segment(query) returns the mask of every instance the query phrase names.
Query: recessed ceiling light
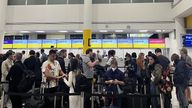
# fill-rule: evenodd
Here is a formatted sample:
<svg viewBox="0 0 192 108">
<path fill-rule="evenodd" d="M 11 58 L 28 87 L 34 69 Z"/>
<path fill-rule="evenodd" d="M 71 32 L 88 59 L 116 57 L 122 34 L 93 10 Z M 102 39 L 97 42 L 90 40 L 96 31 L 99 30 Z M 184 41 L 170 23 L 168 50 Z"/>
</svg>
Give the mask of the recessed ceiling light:
<svg viewBox="0 0 192 108">
<path fill-rule="evenodd" d="M 156 30 L 156 32 L 162 32 L 162 30 Z"/>
<path fill-rule="evenodd" d="M 166 32 L 166 30 L 162 30 L 162 32 Z"/>
<path fill-rule="evenodd" d="M 99 32 L 102 32 L 105 33 L 109 31 L 105 30 L 99 30 Z"/>
<path fill-rule="evenodd" d="M 78 33 L 82 33 L 84 31 L 80 30 L 77 30 L 74 32 Z"/>
<path fill-rule="evenodd" d="M 148 32 L 148 30 L 139 30 L 139 32 Z"/>
<path fill-rule="evenodd" d="M 45 33 L 45 31 L 36 31 L 34 32 L 41 33 Z"/>
<path fill-rule="evenodd" d="M 123 32 L 123 30 L 116 30 L 114 31 L 118 33 Z"/>
<path fill-rule="evenodd" d="M 69 31 L 58 31 L 61 33 L 67 33 Z"/>
<path fill-rule="evenodd" d="M 20 33 L 30 33 L 30 31 L 20 31 Z"/>
</svg>

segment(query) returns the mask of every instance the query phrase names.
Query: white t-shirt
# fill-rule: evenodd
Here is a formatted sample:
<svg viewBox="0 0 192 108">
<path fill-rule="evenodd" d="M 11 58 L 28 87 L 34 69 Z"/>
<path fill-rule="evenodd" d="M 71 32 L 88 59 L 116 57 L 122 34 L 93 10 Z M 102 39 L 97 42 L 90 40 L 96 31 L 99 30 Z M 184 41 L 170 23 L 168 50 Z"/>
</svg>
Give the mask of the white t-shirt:
<svg viewBox="0 0 192 108">
<path fill-rule="evenodd" d="M 42 77 L 43 82 L 47 82 L 47 78 L 46 78 L 44 73 L 46 69 L 48 69 L 50 73 L 51 74 L 56 77 L 60 76 L 59 75 L 60 70 L 61 72 L 61 68 L 59 63 L 56 59 L 54 62 L 55 63 L 48 61 L 50 60 L 48 60 L 44 62 L 42 66 L 43 78 Z M 56 80 L 50 80 L 48 85 L 47 83 L 45 87 L 48 88 L 56 87 L 58 85 Z"/>
</svg>

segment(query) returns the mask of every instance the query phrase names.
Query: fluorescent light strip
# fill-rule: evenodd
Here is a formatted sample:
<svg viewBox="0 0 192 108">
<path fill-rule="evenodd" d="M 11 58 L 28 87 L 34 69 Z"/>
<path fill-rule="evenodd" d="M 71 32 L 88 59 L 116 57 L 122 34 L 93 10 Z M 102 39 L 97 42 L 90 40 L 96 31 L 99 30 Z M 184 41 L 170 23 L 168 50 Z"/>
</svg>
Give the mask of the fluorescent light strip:
<svg viewBox="0 0 192 108">
<path fill-rule="evenodd" d="M 77 30 L 74 32 L 78 33 L 82 33 L 84 31 L 80 30 Z"/>
<path fill-rule="evenodd" d="M 61 33 L 67 33 L 69 31 L 58 31 Z"/>
<path fill-rule="evenodd" d="M 99 32 L 105 33 L 109 31 L 106 30 L 99 30 Z"/>
<path fill-rule="evenodd" d="M 156 32 L 162 32 L 162 30 L 156 30 Z"/>
<path fill-rule="evenodd" d="M 34 31 L 37 33 L 45 33 L 45 31 Z"/>
<path fill-rule="evenodd" d="M 139 32 L 148 32 L 148 30 L 139 30 Z"/>
<path fill-rule="evenodd" d="M 119 33 L 123 32 L 123 30 L 115 30 L 115 32 Z"/>
<path fill-rule="evenodd" d="M 20 33 L 30 33 L 30 31 L 20 31 Z"/>
</svg>

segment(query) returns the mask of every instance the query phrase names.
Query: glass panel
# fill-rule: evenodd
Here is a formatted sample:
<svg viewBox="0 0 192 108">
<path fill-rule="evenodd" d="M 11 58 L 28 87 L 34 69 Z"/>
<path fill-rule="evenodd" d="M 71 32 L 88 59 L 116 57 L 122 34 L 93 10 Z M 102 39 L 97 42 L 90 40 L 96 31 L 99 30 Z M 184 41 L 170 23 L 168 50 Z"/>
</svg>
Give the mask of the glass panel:
<svg viewBox="0 0 192 108">
<path fill-rule="evenodd" d="M 67 0 L 48 0 L 48 4 L 67 4 Z"/>
<path fill-rule="evenodd" d="M 109 0 L 93 0 L 93 4 L 109 4 Z"/>
<path fill-rule="evenodd" d="M 46 0 L 28 0 L 28 5 L 45 5 L 46 4 Z"/>
<path fill-rule="evenodd" d="M 27 0 L 8 0 L 8 5 L 25 5 L 25 1 Z"/>
<path fill-rule="evenodd" d="M 155 0 L 155 2 L 173 2 L 173 0 Z"/>
<path fill-rule="evenodd" d="M 153 2 L 153 0 L 132 0 L 133 3 L 148 3 Z"/>
<path fill-rule="evenodd" d="M 69 4 L 84 4 L 84 0 L 69 0 Z"/>
<path fill-rule="evenodd" d="M 130 0 L 111 0 L 111 3 L 130 3 Z"/>
</svg>

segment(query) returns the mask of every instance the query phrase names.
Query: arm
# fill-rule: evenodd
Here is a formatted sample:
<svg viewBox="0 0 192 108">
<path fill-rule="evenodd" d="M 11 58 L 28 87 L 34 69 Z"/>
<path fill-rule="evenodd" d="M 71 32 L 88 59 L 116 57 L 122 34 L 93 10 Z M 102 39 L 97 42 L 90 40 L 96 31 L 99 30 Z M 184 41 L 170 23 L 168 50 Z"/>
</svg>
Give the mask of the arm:
<svg viewBox="0 0 192 108">
<path fill-rule="evenodd" d="M 4 81 L 8 73 L 7 67 L 5 62 L 3 62 L 1 67 L 2 75 L 2 81 Z"/>
<path fill-rule="evenodd" d="M 74 73 L 70 72 L 69 73 L 68 81 L 66 77 L 65 76 L 64 81 L 68 87 L 72 87 L 73 79 L 73 74 Z"/>
<path fill-rule="evenodd" d="M 154 76 L 154 82 L 157 83 L 160 81 L 162 74 L 162 68 L 159 64 L 157 65 L 156 65 L 153 72 L 152 71 L 152 75 Z"/>
<path fill-rule="evenodd" d="M 98 60 L 97 60 L 93 62 L 89 61 L 87 64 L 88 66 L 92 68 L 93 67 L 98 63 Z"/>
</svg>

